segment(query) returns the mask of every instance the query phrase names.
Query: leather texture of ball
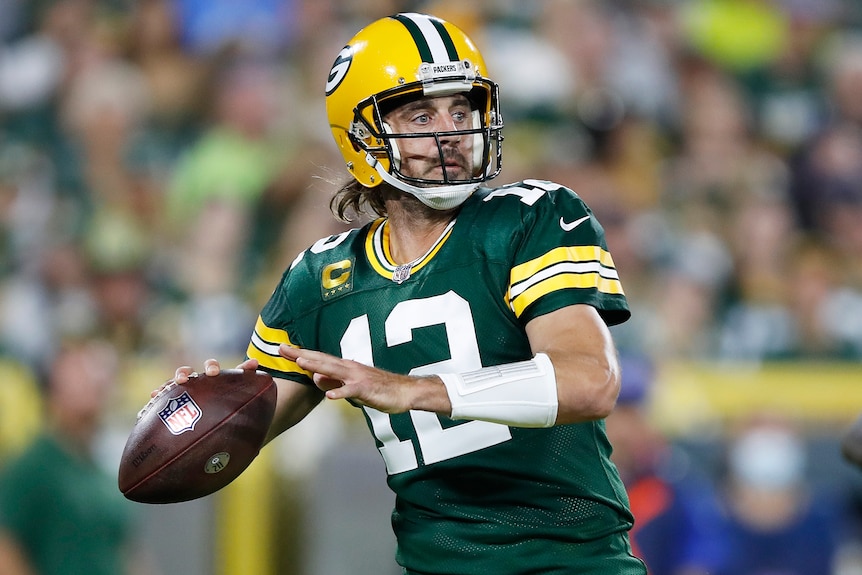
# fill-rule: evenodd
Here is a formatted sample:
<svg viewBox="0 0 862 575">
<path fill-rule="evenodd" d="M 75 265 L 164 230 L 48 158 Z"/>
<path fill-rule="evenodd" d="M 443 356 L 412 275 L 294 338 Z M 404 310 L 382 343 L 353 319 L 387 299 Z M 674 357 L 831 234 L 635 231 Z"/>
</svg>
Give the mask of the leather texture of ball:
<svg viewBox="0 0 862 575">
<path fill-rule="evenodd" d="M 119 488 L 126 498 L 142 503 L 161 504 L 183 502 L 210 495 L 229 484 L 249 466 L 261 449 L 274 414 L 276 402 L 276 386 L 272 377 L 263 371 L 227 369 L 214 376 L 193 373 L 188 382 L 181 385 L 171 382 L 142 409 L 127 441 L 121 460 L 118 476 Z"/>
</svg>

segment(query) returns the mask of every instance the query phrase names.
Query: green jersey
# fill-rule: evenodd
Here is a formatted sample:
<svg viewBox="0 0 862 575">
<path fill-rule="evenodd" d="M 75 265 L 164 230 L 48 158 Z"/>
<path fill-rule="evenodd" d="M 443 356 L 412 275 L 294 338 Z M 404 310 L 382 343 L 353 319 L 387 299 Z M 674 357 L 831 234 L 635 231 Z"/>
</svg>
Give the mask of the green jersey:
<svg viewBox="0 0 862 575">
<path fill-rule="evenodd" d="M 310 384 L 309 374 L 277 354 L 280 342 L 317 350 L 403 374 L 463 372 L 533 357 L 524 326 L 533 318 L 576 303 L 594 306 L 609 325 L 628 319 L 628 306 L 601 227 L 575 192 L 550 182 L 529 180 L 495 189 L 481 188 L 464 203 L 456 218 L 426 255 L 407 266 L 395 266 L 390 255 L 386 219 L 318 241 L 292 263 L 261 313 L 247 353 L 275 376 Z M 411 573 L 441 574 L 556 573 L 591 573 L 587 561 L 594 561 L 596 573 L 645 573 L 641 563 L 630 556 L 624 534 L 632 524 L 626 493 L 612 462 L 603 420 L 544 428 L 518 428 L 481 421 L 456 421 L 423 410 L 391 415 L 362 406 L 370 430 L 386 464 L 389 485 L 396 495 L 393 524 L 398 544 L 398 561 Z M 624 541 L 621 546 L 605 545 L 597 559 L 594 542 L 610 537 Z M 605 561 L 621 561 L 619 570 Z"/>
<path fill-rule="evenodd" d="M 38 436 L 27 449 L 5 467 L 0 475 L 0 530 L 7 530 L 20 545 L 35 572 L 44 575 L 118 575 L 126 572 L 126 557 L 132 538 L 134 504 L 124 499 L 117 488 L 116 479 L 106 473 L 94 462 L 72 453 L 55 437 L 47 433 Z"/>
</svg>

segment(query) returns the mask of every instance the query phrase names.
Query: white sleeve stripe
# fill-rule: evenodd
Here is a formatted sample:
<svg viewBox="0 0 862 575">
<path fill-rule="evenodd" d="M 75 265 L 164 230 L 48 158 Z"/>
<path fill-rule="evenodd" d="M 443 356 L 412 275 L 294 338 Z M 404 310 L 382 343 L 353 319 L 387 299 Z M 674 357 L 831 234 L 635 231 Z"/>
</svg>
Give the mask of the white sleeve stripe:
<svg viewBox="0 0 862 575">
<path fill-rule="evenodd" d="M 278 349 L 279 349 L 279 344 L 272 343 L 268 342 L 261 338 L 255 330 L 252 335 L 251 342 L 255 347 L 265 354 L 275 357 L 280 357 Z"/>
<path fill-rule="evenodd" d="M 531 287 L 556 275 L 569 273 L 580 274 L 596 273 L 603 278 L 613 280 L 619 280 L 618 272 L 614 269 L 604 266 L 598 262 L 584 262 L 580 263 L 570 262 L 565 262 L 550 266 L 511 287 L 510 299 L 513 299 Z"/>
</svg>

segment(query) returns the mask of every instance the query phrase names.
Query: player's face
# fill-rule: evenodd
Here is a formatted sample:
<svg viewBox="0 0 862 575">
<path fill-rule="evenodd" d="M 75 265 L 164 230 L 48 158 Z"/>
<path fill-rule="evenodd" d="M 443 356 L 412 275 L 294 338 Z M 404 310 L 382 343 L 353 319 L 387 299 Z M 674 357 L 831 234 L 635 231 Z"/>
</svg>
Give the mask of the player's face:
<svg viewBox="0 0 862 575">
<path fill-rule="evenodd" d="M 444 180 L 444 175 L 451 180 L 461 180 L 470 178 L 473 172 L 472 159 L 473 134 L 466 135 L 439 135 L 439 149 L 437 137 L 398 138 L 396 142 L 401 156 L 400 170 L 405 176 L 425 179 Z M 404 105 L 394 110 L 386 116 L 385 120 L 394 133 L 406 133 L 415 134 L 449 132 L 472 129 L 470 103 L 464 95 L 455 95 L 424 98 Z M 444 158 L 441 165 L 441 153 Z"/>
</svg>

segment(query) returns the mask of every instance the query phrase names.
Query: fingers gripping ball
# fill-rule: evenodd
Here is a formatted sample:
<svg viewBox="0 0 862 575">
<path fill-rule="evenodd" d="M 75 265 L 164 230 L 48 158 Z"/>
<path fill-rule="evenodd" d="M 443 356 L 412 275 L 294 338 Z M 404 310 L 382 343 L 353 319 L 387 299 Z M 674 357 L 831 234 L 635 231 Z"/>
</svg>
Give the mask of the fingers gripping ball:
<svg viewBox="0 0 862 575">
<path fill-rule="evenodd" d="M 194 373 L 186 384 L 170 383 L 142 409 L 127 441 L 121 460 L 118 478 L 119 488 L 128 499 L 144 503 L 164 504 L 191 500 L 206 496 L 226 486 L 244 471 L 260 451 L 274 414 L 276 399 L 276 387 L 271 375 L 261 371 L 232 369 L 222 371 L 215 376 Z"/>
</svg>

